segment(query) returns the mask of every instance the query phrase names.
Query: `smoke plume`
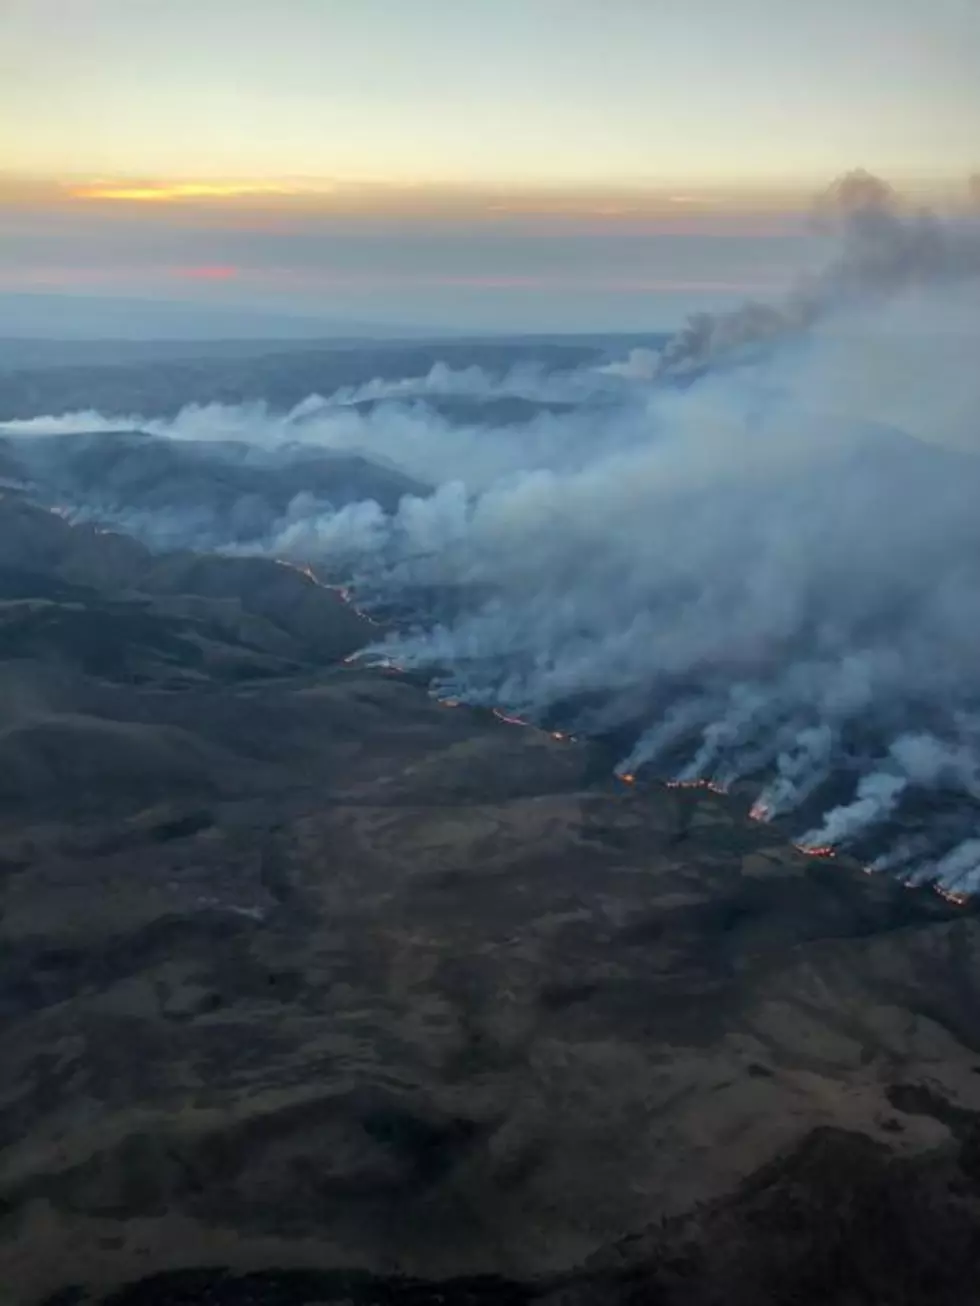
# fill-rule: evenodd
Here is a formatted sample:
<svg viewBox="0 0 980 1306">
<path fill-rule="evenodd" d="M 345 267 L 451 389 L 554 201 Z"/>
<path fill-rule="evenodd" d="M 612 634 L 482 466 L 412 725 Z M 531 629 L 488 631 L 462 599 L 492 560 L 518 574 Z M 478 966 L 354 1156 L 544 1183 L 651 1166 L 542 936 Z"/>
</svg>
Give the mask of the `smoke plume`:
<svg viewBox="0 0 980 1306">
<path fill-rule="evenodd" d="M 976 275 L 980 268 L 980 237 L 948 232 L 927 212 L 907 209 L 891 186 L 861 169 L 839 178 L 817 202 L 815 216 L 819 225 L 837 239 L 841 254 L 820 274 L 799 287 L 781 304 L 750 302 L 727 314 L 698 314 L 664 347 L 649 375 L 682 378 L 719 363 L 749 359 L 781 339 L 802 332 L 828 314 L 897 294 L 912 288 Z M 634 366 L 642 367 L 642 357 L 634 353 Z"/>
<path fill-rule="evenodd" d="M 367 654 L 426 672 L 443 692 L 620 741 L 620 772 L 755 785 L 760 818 L 805 812 L 813 844 L 867 842 L 881 868 L 933 867 L 952 884 L 974 875 L 959 819 L 913 816 L 918 796 L 971 813 L 978 799 L 980 546 L 980 233 L 907 208 L 882 182 L 857 172 L 833 186 L 818 211 L 840 240 L 840 253 L 825 270 L 779 304 L 691 320 L 659 353 L 635 353 L 621 365 L 563 375 L 436 372 L 418 381 L 314 398 L 286 415 L 259 407 L 190 409 L 171 421 L 73 415 L 7 429 L 22 442 L 42 433 L 127 425 L 197 446 L 216 439 L 296 458 L 299 451 L 356 452 L 429 483 L 390 506 L 297 494 L 253 535 L 223 543 L 312 563 L 353 582 L 360 603 L 398 612 L 401 632 Z M 481 400 L 518 395 L 542 409 L 521 425 L 455 422 L 440 413 L 437 398 L 462 389 Z M 128 503 L 127 527 L 149 535 L 144 507 Z"/>
</svg>

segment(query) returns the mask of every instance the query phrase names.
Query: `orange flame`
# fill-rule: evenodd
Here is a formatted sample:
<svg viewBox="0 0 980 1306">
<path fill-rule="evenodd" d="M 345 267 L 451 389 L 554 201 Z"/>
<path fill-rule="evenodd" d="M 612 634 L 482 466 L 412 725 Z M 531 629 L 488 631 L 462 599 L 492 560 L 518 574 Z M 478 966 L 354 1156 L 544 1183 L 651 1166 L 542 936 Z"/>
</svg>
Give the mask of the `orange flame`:
<svg viewBox="0 0 980 1306">
<path fill-rule="evenodd" d="M 629 785 L 635 784 L 636 778 L 634 774 L 630 773 L 617 773 L 617 778 L 622 782 Z"/>
<path fill-rule="evenodd" d="M 970 900 L 970 894 L 953 889 L 948 889 L 937 883 L 933 883 L 932 888 L 937 894 L 946 901 L 956 906 L 965 906 Z"/>
<path fill-rule="evenodd" d="M 961 907 L 968 905 L 973 895 L 962 891 L 947 888 L 936 882 L 932 882 L 928 887 L 940 897 L 954 906 Z M 836 858 L 838 853 L 832 845 L 809 846 L 793 843 L 793 847 L 802 854 L 809 857 Z M 876 874 L 875 868 L 870 865 L 862 865 L 860 869 L 869 876 Z M 913 881 L 904 881 L 905 888 L 912 888 L 917 887 Z"/>
<path fill-rule="evenodd" d="M 277 563 L 304 576 L 319 588 L 327 590 L 334 594 L 355 613 L 358 617 L 374 626 L 380 626 L 382 623 L 355 605 L 352 592 L 348 586 L 323 583 L 317 576 L 312 567 L 307 564 L 295 563 L 285 558 L 275 558 Z"/>
<path fill-rule="evenodd" d="M 702 789 L 716 794 L 723 795 L 727 793 L 727 789 L 722 785 L 710 779 L 702 778 L 688 780 L 668 780 L 663 782 L 666 787 L 672 789 Z"/>
<path fill-rule="evenodd" d="M 507 724 L 525 727 L 529 725 L 527 721 L 516 716 L 510 715 L 497 708 L 493 708 L 492 713 L 497 719 Z"/>
<path fill-rule="evenodd" d="M 275 558 L 278 565 L 285 567 L 306 577 L 320 588 L 329 588 L 337 590 L 338 587 L 323 586 L 310 566 L 306 564 L 295 563 L 290 560 L 282 558 Z"/>
</svg>

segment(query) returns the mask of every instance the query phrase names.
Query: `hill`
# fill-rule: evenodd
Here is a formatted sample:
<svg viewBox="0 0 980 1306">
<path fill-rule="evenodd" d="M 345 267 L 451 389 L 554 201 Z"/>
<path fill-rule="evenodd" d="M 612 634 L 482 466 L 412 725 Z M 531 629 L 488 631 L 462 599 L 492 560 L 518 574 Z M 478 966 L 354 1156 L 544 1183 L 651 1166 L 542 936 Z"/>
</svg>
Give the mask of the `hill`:
<svg viewBox="0 0 980 1306">
<path fill-rule="evenodd" d="M 11 1306 L 378 1302 L 684 1303 L 969 1302 L 980 1226 L 980 1042 L 976 1022 L 980 918 L 929 893 L 865 874 L 855 862 L 805 857 L 724 794 L 617 782 L 607 750 L 435 700 L 412 676 L 343 660 L 377 632 L 337 593 L 274 561 L 152 552 L 124 536 L 75 525 L 11 493 L 0 502 L 0 1011 L 6 1056 L 0 1074 L 0 1279 Z"/>
</svg>

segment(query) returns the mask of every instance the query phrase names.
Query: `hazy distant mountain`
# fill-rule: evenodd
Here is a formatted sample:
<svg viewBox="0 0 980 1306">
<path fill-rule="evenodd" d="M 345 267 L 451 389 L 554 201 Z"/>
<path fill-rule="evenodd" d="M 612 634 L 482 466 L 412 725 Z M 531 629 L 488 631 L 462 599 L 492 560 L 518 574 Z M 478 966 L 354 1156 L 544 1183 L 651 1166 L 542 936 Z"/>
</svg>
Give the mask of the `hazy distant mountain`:
<svg viewBox="0 0 980 1306">
<path fill-rule="evenodd" d="M 28 484 L 46 502 L 85 506 L 111 514 L 163 514 L 163 520 L 174 520 L 186 541 L 187 522 L 196 521 L 199 529 L 224 541 L 239 534 L 244 541 L 268 531 L 301 493 L 336 507 L 369 499 L 394 512 L 403 495 L 427 493 L 428 487 L 392 468 L 383 467 L 354 453 L 298 447 L 287 452 L 257 450 L 233 441 L 176 441 L 134 430 L 0 439 L 0 475 Z"/>
<path fill-rule="evenodd" d="M 187 404 L 265 402 L 276 409 L 288 409 L 313 394 L 329 395 L 342 387 L 363 385 L 375 379 L 394 380 L 425 376 L 440 361 L 455 370 L 478 366 L 498 375 L 517 365 L 536 365 L 548 370 L 563 370 L 598 363 L 624 350 L 623 338 L 604 336 L 462 338 L 440 341 L 375 339 L 244 342 L 224 341 L 203 345 L 187 340 L 173 346 L 170 356 L 154 357 L 148 352 L 166 347 L 147 342 L 138 346 L 92 341 L 85 348 L 102 352 L 94 358 L 77 357 L 70 342 L 51 344 L 56 356 L 49 362 L 17 363 L 24 351 L 22 342 L 6 343 L 0 338 L 0 421 L 86 409 L 158 417 L 173 415 Z"/>
<path fill-rule="evenodd" d="M 401 323 L 366 322 L 322 316 L 270 312 L 247 305 L 214 306 L 200 301 L 164 300 L 47 293 L 0 293 L 0 337 L 27 337 L 61 341 L 71 339 L 99 342 L 110 338 L 133 342 L 190 341 L 304 340 L 343 337 L 413 337 L 454 334 L 448 329 L 435 332 Z"/>
</svg>

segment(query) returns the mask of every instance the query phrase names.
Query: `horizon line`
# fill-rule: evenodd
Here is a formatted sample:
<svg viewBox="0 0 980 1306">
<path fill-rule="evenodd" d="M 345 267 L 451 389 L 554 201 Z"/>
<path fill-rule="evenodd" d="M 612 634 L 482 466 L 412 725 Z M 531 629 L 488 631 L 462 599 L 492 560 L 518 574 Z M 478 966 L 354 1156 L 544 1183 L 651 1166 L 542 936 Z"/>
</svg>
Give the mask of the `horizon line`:
<svg viewBox="0 0 980 1306">
<path fill-rule="evenodd" d="M 577 180 L 540 182 L 431 179 L 414 180 L 302 176 L 212 176 L 80 171 L 55 175 L 0 169 L 0 199 L 18 206 L 35 204 L 93 208 L 140 207 L 303 210 L 314 209 L 333 213 L 388 212 L 393 208 L 474 212 L 489 216 L 578 215 L 604 218 L 658 216 L 746 210 L 792 213 L 806 211 L 835 178 L 805 179 L 801 177 L 722 179 L 691 178 L 625 179 L 620 182 Z M 886 181 L 909 198 L 969 204 L 978 187 L 978 173 L 957 176 L 885 176 Z"/>
</svg>

